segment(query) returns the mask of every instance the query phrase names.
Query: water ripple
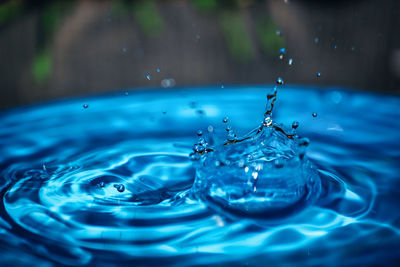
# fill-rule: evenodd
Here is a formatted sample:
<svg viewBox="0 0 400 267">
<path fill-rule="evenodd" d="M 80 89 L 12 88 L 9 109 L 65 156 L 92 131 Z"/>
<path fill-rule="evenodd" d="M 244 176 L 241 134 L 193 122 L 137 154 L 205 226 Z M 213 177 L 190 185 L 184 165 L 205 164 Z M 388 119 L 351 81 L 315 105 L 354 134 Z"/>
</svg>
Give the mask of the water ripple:
<svg viewBox="0 0 400 267">
<path fill-rule="evenodd" d="M 3 126 L 0 130 L 0 185 L 1 194 L 0 217 L 0 264 L 26 265 L 32 262 L 42 265 L 64 264 L 73 266 L 118 264 L 123 265 L 198 265 L 243 263 L 251 266 L 266 262 L 273 264 L 319 265 L 340 262 L 344 265 L 383 263 L 392 263 L 400 259 L 396 252 L 400 247 L 400 215 L 398 204 L 400 194 L 400 145 L 397 141 L 400 130 L 399 98 L 360 94 L 339 90 L 322 92 L 297 88 L 281 90 L 276 107 L 276 119 L 290 126 L 293 119 L 300 122 L 299 133 L 310 138 L 311 142 L 307 155 L 321 179 L 321 190 L 317 200 L 288 216 L 266 223 L 243 217 L 233 217 L 194 198 L 191 192 L 196 173 L 188 157 L 198 129 L 207 129 L 208 125 L 219 125 L 224 114 L 229 114 L 232 127 L 243 132 L 256 125 L 262 116 L 266 90 L 262 88 L 244 88 L 217 91 L 211 89 L 169 92 L 144 92 L 75 100 L 13 110 L 0 114 L 0 121 Z M 318 111 L 318 118 L 311 117 L 312 111 Z M 89 104 L 88 109 L 82 109 L 82 102 Z"/>
</svg>

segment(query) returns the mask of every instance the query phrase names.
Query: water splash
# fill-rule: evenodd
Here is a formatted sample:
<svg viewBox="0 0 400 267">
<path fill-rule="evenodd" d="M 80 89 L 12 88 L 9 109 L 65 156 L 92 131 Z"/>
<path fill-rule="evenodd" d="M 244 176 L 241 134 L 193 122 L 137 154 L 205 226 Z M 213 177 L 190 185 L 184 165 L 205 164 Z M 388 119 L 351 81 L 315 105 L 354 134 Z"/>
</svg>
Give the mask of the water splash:
<svg viewBox="0 0 400 267">
<path fill-rule="evenodd" d="M 283 217 L 300 210 L 318 198 L 321 188 L 320 179 L 314 167 L 305 157 L 305 147 L 310 143 L 307 139 L 299 137 L 294 130 L 298 127 L 298 123 L 293 123 L 292 131 L 288 134 L 284 127 L 272 121 L 272 113 L 277 95 L 277 87 L 273 93 L 266 96 L 268 102 L 264 118 L 259 127 L 242 137 L 237 137 L 230 126 L 226 127 L 225 131 L 218 132 L 214 131 L 205 138 L 201 136 L 193 148 L 193 153 L 189 156 L 195 161 L 196 173 L 196 179 L 193 187 L 195 195 L 220 212 L 225 212 L 238 217 L 246 217 L 269 220 Z M 228 123 L 228 118 L 224 117 L 223 123 Z"/>
</svg>

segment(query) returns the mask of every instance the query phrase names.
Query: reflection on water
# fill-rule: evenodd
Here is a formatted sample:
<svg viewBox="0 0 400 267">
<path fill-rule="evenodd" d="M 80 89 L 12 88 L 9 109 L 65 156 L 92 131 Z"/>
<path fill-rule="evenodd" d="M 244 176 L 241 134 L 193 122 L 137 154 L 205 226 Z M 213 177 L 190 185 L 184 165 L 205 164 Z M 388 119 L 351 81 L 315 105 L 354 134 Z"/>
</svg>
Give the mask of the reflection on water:
<svg viewBox="0 0 400 267">
<path fill-rule="evenodd" d="M 399 227 L 399 178 L 400 146 L 397 141 L 400 128 L 398 107 L 400 103 L 398 98 L 354 93 L 340 90 L 320 91 L 287 88 L 280 90 L 274 113 L 274 119 L 289 127 L 295 119 L 300 123 L 294 124 L 299 135 L 309 137 L 310 141 L 307 156 L 321 180 L 321 193 L 318 199 L 299 210 L 273 222 L 254 220 L 237 214 L 233 218 L 222 209 L 210 208 L 209 203 L 197 201 L 190 193 L 196 175 L 188 156 L 198 130 L 208 131 L 226 126 L 221 119 L 229 114 L 229 124 L 240 137 L 263 118 L 266 89 L 249 87 L 222 90 L 218 87 L 168 92 L 140 92 L 74 100 L 15 110 L 1 114 L 0 145 L 0 188 L 1 192 L 0 229 L 1 263 L 27 264 L 34 261 L 44 265 L 54 263 L 72 265 L 98 264 L 203 265 L 215 263 L 226 265 L 236 261 L 251 266 L 266 262 L 275 264 L 319 265 L 339 262 L 344 265 L 365 264 L 392 264 L 399 260 L 397 252 L 400 248 Z M 315 110 L 319 114 L 315 118 L 311 115 Z"/>
</svg>

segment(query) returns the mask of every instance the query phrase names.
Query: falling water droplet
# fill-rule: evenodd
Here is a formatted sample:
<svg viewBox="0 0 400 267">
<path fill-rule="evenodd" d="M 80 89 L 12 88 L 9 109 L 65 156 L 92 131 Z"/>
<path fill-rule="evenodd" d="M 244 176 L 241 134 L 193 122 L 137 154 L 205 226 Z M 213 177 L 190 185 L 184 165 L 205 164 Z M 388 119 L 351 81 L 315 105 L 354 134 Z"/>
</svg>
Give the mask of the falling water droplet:
<svg viewBox="0 0 400 267">
<path fill-rule="evenodd" d="M 293 59 L 291 57 L 288 62 L 289 65 L 293 65 Z"/>
<path fill-rule="evenodd" d="M 292 128 L 295 129 L 297 129 L 299 125 L 299 122 L 295 121 L 292 123 Z"/>
<path fill-rule="evenodd" d="M 221 85 L 221 89 L 224 89 L 224 85 Z"/>
<path fill-rule="evenodd" d="M 166 78 L 168 79 L 163 79 L 161 82 L 161 86 L 164 88 L 169 88 L 174 87 L 176 83 L 174 79 L 172 78 Z"/>
<path fill-rule="evenodd" d="M 224 117 L 222 121 L 224 122 L 222 123 L 227 123 L 229 119 L 228 117 Z"/>
<path fill-rule="evenodd" d="M 151 79 L 151 75 L 149 74 L 147 74 L 146 77 L 149 81 Z"/>
<path fill-rule="evenodd" d="M 160 72 L 160 68 L 157 68 L 156 71 L 159 72 Z"/>
<path fill-rule="evenodd" d="M 281 31 L 280 30 L 276 30 L 275 32 L 277 36 L 281 36 Z"/>
<path fill-rule="evenodd" d="M 313 118 L 314 117 L 317 117 L 318 115 L 318 114 L 314 112 L 315 113 L 312 113 Z"/>
<path fill-rule="evenodd" d="M 125 48 L 126 47 L 122 48 L 122 52 L 124 53 L 128 50 Z"/>
<path fill-rule="evenodd" d="M 321 77 L 321 73 L 319 72 L 317 72 L 316 75 L 317 77 Z"/>
<path fill-rule="evenodd" d="M 84 104 L 83 107 L 84 108 L 86 109 L 90 106 L 88 104 Z"/>
<path fill-rule="evenodd" d="M 99 187 L 103 188 L 105 185 L 105 183 L 103 181 L 98 184 L 99 186 Z"/>
<path fill-rule="evenodd" d="M 209 125 L 207 129 L 209 133 L 212 133 L 214 129 L 213 126 Z"/>
<path fill-rule="evenodd" d="M 113 185 L 118 191 L 119 192 L 124 192 L 125 190 L 125 186 L 122 184 L 115 184 Z"/>
<path fill-rule="evenodd" d="M 317 37 L 315 37 L 314 40 L 315 43 L 318 43 L 319 42 L 319 38 Z"/>
<path fill-rule="evenodd" d="M 127 96 L 129 95 L 129 92 L 126 92 L 124 93 L 126 97 Z"/>
<path fill-rule="evenodd" d="M 204 133 L 200 130 L 197 131 L 197 136 L 202 136 L 203 134 Z"/>
<path fill-rule="evenodd" d="M 286 53 L 286 49 L 285 48 L 281 48 L 279 54 L 279 58 L 282 59 L 283 59 L 283 58 Z"/>
<path fill-rule="evenodd" d="M 276 81 L 276 82 L 278 85 L 282 85 L 284 83 L 283 79 L 279 77 Z"/>
</svg>

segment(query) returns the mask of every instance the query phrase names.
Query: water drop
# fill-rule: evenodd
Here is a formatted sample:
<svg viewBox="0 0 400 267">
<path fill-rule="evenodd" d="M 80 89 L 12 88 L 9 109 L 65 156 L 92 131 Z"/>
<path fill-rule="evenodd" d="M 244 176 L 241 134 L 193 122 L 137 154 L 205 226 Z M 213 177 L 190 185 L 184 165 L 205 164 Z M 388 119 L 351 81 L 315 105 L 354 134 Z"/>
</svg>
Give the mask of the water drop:
<svg viewBox="0 0 400 267">
<path fill-rule="evenodd" d="M 198 34 L 196 34 L 196 40 L 199 40 L 200 39 L 200 35 Z"/>
<path fill-rule="evenodd" d="M 313 118 L 314 117 L 317 117 L 318 114 L 314 112 L 315 113 L 312 113 Z"/>
<path fill-rule="evenodd" d="M 274 162 L 274 163 L 275 168 L 282 168 L 284 165 L 283 161 L 279 159 L 275 159 Z"/>
<path fill-rule="evenodd" d="M 113 186 L 119 191 L 117 192 L 121 192 L 121 193 L 125 191 L 125 186 L 122 184 L 114 184 Z"/>
<path fill-rule="evenodd" d="M 209 133 L 212 133 L 214 129 L 213 130 L 213 126 L 209 125 L 207 129 Z"/>
<path fill-rule="evenodd" d="M 317 72 L 316 75 L 317 77 L 321 77 L 321 73 L 319 72 Z"/>
<path fill-rule="evenodd" d="M 293 65 L 293 59 L 291 57 L 288 62 L 289 65 Z"/>
<path fill-rule="evenodd" d="M 162 111 L 162 114 L 165 115 L 166 115 L 167 112 L 166 111 Z"/>
<path fill-rule="evenodd" d="M 295 121 L 292 123 L 292 128 L 295 129 L 297 129 L 299 125 L 299 122 Z"/>
<path fill-rule="evenodd" d="M 286 53 L 286 49 L 285 48 L 281 48 L 279 54 L 279 58 L 282 59 L 283 59 L 283 58 Z"/>
<path fill-rule="evenodd" d="M 84 104 L 83 107 L 84 108 L 86 109 L 90 106 L 88 104 Z"/>
<path fill-rule="evenodd" d="M 197 136 L 202 136 L 203 134 L 202 130 L 198 130 L 197 132 Z"/>
<path fill-rule="evenodd" d="M 282 85 L 284 83 L 283 79 L 279 77 L 276 81 L 276 82 L 278 85 Z"/>
<path fill-rule="evenodd" d="M 315 43 L 318 43 L 319 42 L 319 38 L 317 37 L 315 37 L 314 40 Z"/>
<path fill-rule="evenodd" d="M 105 184 L 103 181 L 99 183 L 98 186 L 102 188 L 106 185 Z"/>
<path fill-rule="evenodd" d="M 334 46 L 333 44 L 333 49 L 337 49 L 338 46 L 335 44 Z"/>
<path fill-rule="evenodd" d="M 124 53 L 128 50 L 125 48 L 126 47 L 122 48 L 122 52 Z"/>
<path fill-rule="evenodd" d="M 174 86 L 175 86 L 176 83 L 174 79 L 172 78 L 166 78 L 168 79 L 163 79 L 161 82 L 161 86 L 165 88 L 170 88 Z"/>
<path fill-rule="evenodd" d="M 149 81 L 151 79 L 151 75 L 149 74 L 147 74 L 146 77 Z"/>
<path fill-rule="evenodd" d="M 157 68 L 156 71 L 159 72 L 160 72 L 160 68 Z"/>
<path fill-rule="evenodd" d="M 224 117 L 222 121 L 223 123 L 227 123 L 229 119 L 228 117 Z"/>
<path fill-rule="evenodd" d="M 281 36 L 281 31 L 280 30 L 276 30 L 275 32 L 277 36 Z"/>
<path fill-rule="evenodd" d="M 224 85 L 221 85 L 221 89 L 224 89 Z"/>
<path fill-rule="evenodd" d="M 129 92 L 126 92 L 124 93 L 126 97 L 127 96 L 129 95 Z"/>
</svg>

